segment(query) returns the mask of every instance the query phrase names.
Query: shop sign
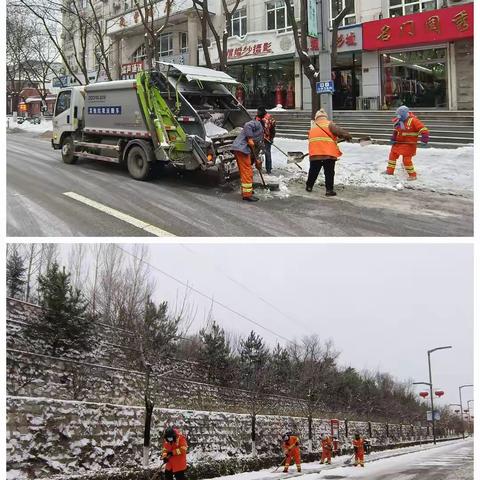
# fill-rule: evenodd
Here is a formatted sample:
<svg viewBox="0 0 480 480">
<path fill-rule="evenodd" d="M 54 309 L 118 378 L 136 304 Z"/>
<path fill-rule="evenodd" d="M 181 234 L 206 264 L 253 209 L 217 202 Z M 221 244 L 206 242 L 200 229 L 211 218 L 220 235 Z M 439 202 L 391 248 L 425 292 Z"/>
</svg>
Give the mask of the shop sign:
<svg viewBox="0 0 480 480">
<path fill-rule="evenodd" d="M 318 35 L 317 9 L 317 0 L 307 0 L 307 4 L 308 26 L 308 36 L 313 37 L 317 37 Z"/>
<path fill-rule="evenodd" d="M 268 31 L 266 32 L 253 32 L 246 35 L 242 38 L 234 37 L 228 39 L 227 50 L 227 61 L 233 61 L 250 60 L 258 58 L 276 56 L 289 54 L 293 55 L 296 50 L 292 32 L 280 33 Z M 217 45 L 212 45 L 209 49 L 210 57 L 213 64 L 219 63 Z M 204 59 L 203 49 L 199 49 L 199 55 L 200 65 L 205 64 Z"/>
<path fill-rule="evenodd" d="M 333 80 L 329 80 L 327 81 L 321 81 L 316 83 L 316 91 L 318 94 L 333 93 L 334 91 L 334 85 Z"/>
<path fill-rule="evenodd" d="M 137 61 L 139 62 L 134 62 L 123 64 L 122 63 L 121 72 L 121 78 L 124 79 L 134 79 L 137 73 L 143 70 L 143 61 Z"/>
<path fill-rule="evenodd" d="M 473 2 L 453 7 L 435 10 L 431 10 L 420 13 L 363 23 L 363 49 L 369 51 L 404 47 L 417 45 L 447 42 L 468 38 L 473 38 L 474 30 L 474 23 Z"/>
<path fill-rule="evenodd" d="M 362 25 L 352 27 L 339 29 L 337 33 L 337 53 L 341 53 L 354 51 L 358 51 L 362 50 L 363 39 L 362 32 Z M 319 52 L 319 38 L 310 38 L 309 47 L 309 52 Z"/>
</svg>

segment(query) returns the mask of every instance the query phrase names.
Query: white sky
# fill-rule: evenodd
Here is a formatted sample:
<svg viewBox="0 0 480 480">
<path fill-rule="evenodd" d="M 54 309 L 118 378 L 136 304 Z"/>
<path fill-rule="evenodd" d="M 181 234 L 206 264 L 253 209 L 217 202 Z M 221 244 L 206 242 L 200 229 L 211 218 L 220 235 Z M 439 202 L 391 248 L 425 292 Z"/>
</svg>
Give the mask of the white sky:
<svg viewBox="0 0 480 480">
<path fill-rule="evenodd" d="M 442 403 L 458 403 L 458 385 L 473 383 L 473 247 L 465 244 L 291 244 L 231 244 L 166 244 L 149 246 L 151 264 L 283 336 L 292 339 L 315 333 L 323 339 L 332 339 L 337 349 L 341 351 L 340 363 L 358 368 L 385 371 L 402 380 L 428 381 L 427 349 L 452 344 L 453 349 L 432 353 L 433 385 L 445 391 Z M 219 306 L 214 306 L 214 318 L 226 329 L 246 334 L 253 328 L 273 345 L 278 338 Z M 157 300 L 167 299 L 172 302 L 185 291 L 184 287 L 156 271 Z M 202 327 L 211 302 L 191 291 L 189 299 L 199 307 L 192 331 Z M 463 403 L 473 398 L 473 389 L 463 389 Z M 132 246 L 124 245 L 125 249 L 132 250 Z"/>
</svg>

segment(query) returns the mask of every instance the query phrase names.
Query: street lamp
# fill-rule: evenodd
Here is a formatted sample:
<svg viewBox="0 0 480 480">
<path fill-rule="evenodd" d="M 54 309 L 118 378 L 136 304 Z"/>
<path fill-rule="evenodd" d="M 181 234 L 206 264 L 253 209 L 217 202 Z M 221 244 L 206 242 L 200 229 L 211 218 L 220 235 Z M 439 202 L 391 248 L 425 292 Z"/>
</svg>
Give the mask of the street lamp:
<svg viewBox="0 0 480 480">
<path fill-rule="evenodd" d="M 428 358 L 429 374 L 429 382 L 413 382 L 413 384 L 417 384 L 428 385 L 430 389 L 431 414 L 432 416 L 432 429 L 433 441 L 435 445 L 436 443 L 435 420 L 434 410 L 433 397 L 433 388 L 431 368 L 431 363 L 430 354 L 438 350 L 449 349 L 453 346 L 441 346 L 443 347 L 438 347 L 431 349 L 427 351 Z"/>
<path fill-rule="evenodd" d="M 464 440 L 465 438 L 464 423 L 463 412 L 462 395 L 462 391 L 461 393 L 462 388 L 473 387 L 473 384 L 467 384 L 459 386 L 459 394 L 461 410 L 462 420 L 462 436 Z"/>
</svg>

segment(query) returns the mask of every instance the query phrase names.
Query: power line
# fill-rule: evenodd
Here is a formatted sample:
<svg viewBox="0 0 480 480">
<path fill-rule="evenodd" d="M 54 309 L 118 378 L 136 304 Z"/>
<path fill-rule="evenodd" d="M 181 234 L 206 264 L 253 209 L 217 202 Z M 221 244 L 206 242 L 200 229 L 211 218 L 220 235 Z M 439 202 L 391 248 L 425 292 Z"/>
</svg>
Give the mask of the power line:
<svg viewBox="0 0 480 480">
<path fill-rule="evenodd" d="M 115 247 L 127 254 L 140 261 L 167 277 L 201 296 L 206 299 L 232 313 L 262 329 L 289 343 L 296 343 L 274 331 L 236 310 L 206 294 L 185 282 L 179 279 L 167 272 L 153 265 L 144 259 L 139 257 L 133 253 L 130 252 L 115 244 Z"/>
<path fill-rule="evenodd" d="M 280 314 L 287 319 L 297 324 L 301 325 L 309 334 L 309 328 L 297 319 L 296 319 L 280 310 L 280 309 L 257 293 L 253 291 L 248 287 L 225 272 L 219 267 L 212 262 L 211 263 L 212 266 L 223 275 L 232 282 L 239 286 L 259 300 Z M 198 253 L 191 249 L 186 245 L 180 244 L 183 248 L 190 252 L 190 253 L 198 255 Z"/>
</svg>

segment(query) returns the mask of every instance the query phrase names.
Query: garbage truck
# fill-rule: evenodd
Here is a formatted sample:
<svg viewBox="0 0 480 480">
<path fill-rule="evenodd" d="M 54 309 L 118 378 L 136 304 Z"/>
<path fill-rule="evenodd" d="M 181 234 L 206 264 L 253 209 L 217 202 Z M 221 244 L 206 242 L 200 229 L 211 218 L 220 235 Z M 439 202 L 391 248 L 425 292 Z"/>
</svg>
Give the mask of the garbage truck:
<svg viewBox="0 0 480 480">
<path fill-rule="evenodd" d="M 125 164 L 132 178 L 146 181 L 158 167 L 170 165 L 185 171 L 217 169 L 222 178 L 228 178 L 237 167 L 230 146 L 244 124 L 252 118 L 226 87 L 239 83 L 226 73 L 201 67 L 158 62 L 158 69 L 138 72 L 135 79 L 111 81 L 62 89 L 58 94 L 53 118 L 52 147 L 61 151 L 63 162 L 73 164 L 83 158 Z"/>
</svg>

